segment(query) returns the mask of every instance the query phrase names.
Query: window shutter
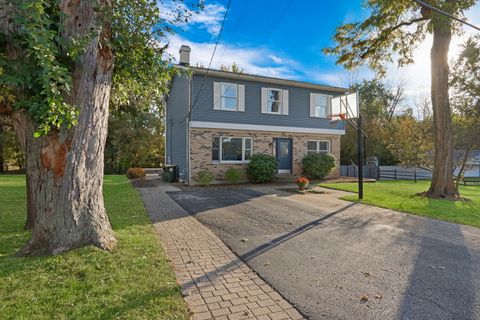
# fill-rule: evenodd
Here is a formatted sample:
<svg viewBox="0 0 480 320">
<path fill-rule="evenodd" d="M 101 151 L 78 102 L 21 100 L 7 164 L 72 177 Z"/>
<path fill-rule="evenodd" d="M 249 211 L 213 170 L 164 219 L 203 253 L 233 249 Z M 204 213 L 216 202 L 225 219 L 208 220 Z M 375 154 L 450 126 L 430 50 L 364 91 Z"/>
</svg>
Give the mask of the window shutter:
<svg viewBox="0 0 480 320">
<path fill-rule="evenodd" d="M 332 113 L 332 99 L 333 97 L 329 95 L 328 97 L 327 95 L 328 104 L 327 117 L 331 117 L 330 116 Z"/>
<path fill-rule="evenodd" d="M 315 117 L 315 93 L 310 93 L 310 117 Z"/>
<path fill-rule="evenodd" d="M 261 112 L 263 113 L 267 113 L 267 101 L 268 89 L 266 88 L 261 88 Z"/>
<path fill-rule="evenodd" d="M 213 101 L 214 105 L 213 106 L 214 110 L 221 110 L 221 83 L 217 82 L 214 82 L 213 95 Z"/>
<path fill-rule="evenodd" d="M 282 114 L 287 115 L 288 115 L 289 111 L 289 97 L 288 90 L 283 90 L 282 95 Z"/>
<path fill-rule="evenodd" d="M 244 112 L 245 110 L 245 85 L 239 85 L 237 86 L 238 102 L 238 111 Z"/>
</svg>

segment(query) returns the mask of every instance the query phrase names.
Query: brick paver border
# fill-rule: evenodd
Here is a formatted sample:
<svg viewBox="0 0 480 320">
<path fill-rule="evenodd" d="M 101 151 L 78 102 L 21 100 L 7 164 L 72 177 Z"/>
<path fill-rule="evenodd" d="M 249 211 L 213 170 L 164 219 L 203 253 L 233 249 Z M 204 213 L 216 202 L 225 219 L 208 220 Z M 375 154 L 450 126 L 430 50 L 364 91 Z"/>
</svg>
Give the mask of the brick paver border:
<svg viewBox="0 0 480 320">
<path fill-rule="evenodd" d="M 167 185 L 161 185 L 155 188 L 143 188 L 139 189 L 145 205 L 166 252 L 172 263 L 177 280 L 180 284 L 183 296 L 191 311 L 193 320 L 216 319 L 221 320 L 256 319 L 260 320 L 303 319 L 302 315 L 289 303 L 234 254 L 214 233 L 185 211 L 164 192 L 177 190 Z"/>
</svg>

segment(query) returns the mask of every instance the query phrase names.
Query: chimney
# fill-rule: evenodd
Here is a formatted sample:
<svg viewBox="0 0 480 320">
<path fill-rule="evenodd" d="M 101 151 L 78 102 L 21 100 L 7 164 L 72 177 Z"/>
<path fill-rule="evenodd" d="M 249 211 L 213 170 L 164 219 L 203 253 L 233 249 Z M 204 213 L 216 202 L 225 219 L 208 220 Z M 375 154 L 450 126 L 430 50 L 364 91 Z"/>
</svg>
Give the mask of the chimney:
<svg viewBox="0 0 480 320">
<path fill-rule="evenodd" d="M 180 59 L 179 61 L 180 65 L 186 65 L 186 66 L 190 65 L 190 55 L 191 49 L 190 47 L 186 45 L 182 45 L 180 48 L 179 52 L 180 54 Z"/>
</svg>

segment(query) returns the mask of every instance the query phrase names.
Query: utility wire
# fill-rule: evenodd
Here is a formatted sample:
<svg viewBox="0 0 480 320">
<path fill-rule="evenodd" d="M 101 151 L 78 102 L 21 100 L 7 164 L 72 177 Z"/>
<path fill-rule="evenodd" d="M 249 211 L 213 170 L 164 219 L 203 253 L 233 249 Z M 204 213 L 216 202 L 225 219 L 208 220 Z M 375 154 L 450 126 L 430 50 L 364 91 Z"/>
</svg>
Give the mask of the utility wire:
<svg viewBox="0 0 480 320">
<path fill-rule="evenodd" d="M 291 6 L 296 0 L 290 0 L 286 7 L 277 19 L 277 22 L 280 22 L 284 17 Z M 261 43 L 265 43 L 268 39 L 273 33 L 278 26 L 280 24 L 278 23 L 274 25 L 274 26 L 266 35 Z M 206 73 L 201 86 L 196 97 L 198 98 L 199 95 L 204 85 L 205 80 L 208 72 L 210 69 L 210 65 Z M 196 98 L 194 103 L 193 103 L 189 113 L 186 116 L 181 122 L 185 121 L 186 119 L 190 117 L 194 107 L 197 99 Z M 231 81 L 238 81 L 239 77 L 244 73 L 240 72 L 239 72 L 235 78 Z M 218 102 L 221 97 L 214 101 L 214 105 Z M 223 26 L 222 24 L 222 28 L 223 30 Z M 223 54 L 222 57 L 223 59 Z"/>
<path fill-rule="evenodd" d="M 419 0 L 412 0 L 422 6 L 430 9 L 434 11 L 452 19 L 461 23 L 477 30 L 478 31 L 480 31 L 480 27 L 477 26 L 448 13 L 423 1 Z"/>
<path fill-rule="evenodd" d="M 199 90 L 190 109 L 185 119 L 190 118 L 193 109 L 205 84 L 206 79 L 210 70 L 212 64 L 221 36 L 230 7 L 231 3 L 232 0 L 229 0 L 227 6 L 219 32 L 209 63 L 205 74 Z"/>
</svg>

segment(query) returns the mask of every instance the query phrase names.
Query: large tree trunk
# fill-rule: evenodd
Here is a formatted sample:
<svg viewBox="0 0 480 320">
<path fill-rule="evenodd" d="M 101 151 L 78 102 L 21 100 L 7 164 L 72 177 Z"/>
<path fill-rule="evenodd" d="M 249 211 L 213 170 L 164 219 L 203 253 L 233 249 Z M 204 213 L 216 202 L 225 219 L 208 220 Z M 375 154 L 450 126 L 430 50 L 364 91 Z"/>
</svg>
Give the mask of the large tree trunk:
<svg viewBox="0 0 480 320">
<path fill-rule="evenodd" d="M 431 95 L 433 111 L 435 152 L 433 176 L 427 195 L 432 198 L 439 198 L 454 199 L 458 197 L 458 193 L 455 187 L 453 175 L 453 135 L 451 113 L 449 99 L 449 75 L 448 54 L 451 37 L 451 26 L 450 22 L 445 22 L 444 18 L 437 17 L 434 22 L 433 29 L 433 43 L 431 51 Z"/>
<path fill-rule="evenodd" d="M 116 241 L 104 207 L 103 198 L 103 172 L 104 146 L 106 140 L 111 79 L 113 68 L 113 54 L 106 41 L 110 36 L 110 29 L 108 24 L 104 22 L 99 26 L 99 13 L 106 2 L 100 1 L 96 4 L 90 1 L 63 0 L 59 5 L 64 15 L 62 36 L 67 39 L 71 37 L 86 36 L 92 30 L 99 30 L 97 35 L 91 37 L 83 55 L 79 57 L 75 63 L 73 74 L 73 88 L 71 96 L 65 97 L 67 102 L 79 108 L 78 124 L 74 127 L 50 132 L 47 136 L 33 139 L 28 129 L 34 127 L 29 116 L 17 113 L 13 115 L 22 120 L 15 123 L 22 127 L 15 130 L 25 134 L 27 161 L 27 173 L 33 207 L 36 217 L 31 239 L 19 252 L 20 255 L 47 254 L 55 254 L 86 245 L 92 244 L 102 249 L 109 250 L 114 248 Z M 100 10 L 93 8 L 100 5 Z"/>
</svg>

